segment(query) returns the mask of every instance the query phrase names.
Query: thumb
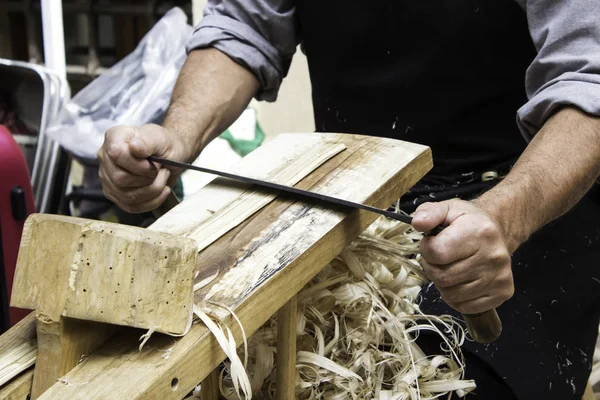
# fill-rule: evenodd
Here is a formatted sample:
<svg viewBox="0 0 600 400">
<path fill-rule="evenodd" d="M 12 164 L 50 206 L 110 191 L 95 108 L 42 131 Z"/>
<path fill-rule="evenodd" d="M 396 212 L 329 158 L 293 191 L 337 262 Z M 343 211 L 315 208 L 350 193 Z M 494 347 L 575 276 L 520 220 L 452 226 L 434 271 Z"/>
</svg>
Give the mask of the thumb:
<svg viewBox="0 0 600 400">
<path fill-rule="evenodd" d="M 157 125 L 145 125 L 137 127 L 131 127 L 134 131 L 132 136 L 129 141 L 130 151 L 133 157 L 144 159 L 152 155 L 157 155 L 161 156 L 168 153 L 170 145 L 166 131 L 161 127 Z"/>
<path fill-rule="evenodd" d="M 450 202 L 444 201 L 445 202 L 425 203 L 419 206 L 414 213 L 412 223 L 413 227 L 419 231 L 428 232 L 440 225 L 449 225 L 449 220 Z"/>
</svg>

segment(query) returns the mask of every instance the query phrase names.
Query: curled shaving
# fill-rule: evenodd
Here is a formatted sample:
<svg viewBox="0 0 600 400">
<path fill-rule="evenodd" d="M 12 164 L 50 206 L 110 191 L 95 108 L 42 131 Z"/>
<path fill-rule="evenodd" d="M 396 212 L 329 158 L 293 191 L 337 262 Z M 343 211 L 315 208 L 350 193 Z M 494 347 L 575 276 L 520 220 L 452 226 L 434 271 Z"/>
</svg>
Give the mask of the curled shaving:
<svg viewBox="0 0 600 400">
<path fill-rule="evenodd" d="M 452 317 L 425 315 L 420 311 L 417 301 L 421 288 L 428 281 L 419 264 L 418 246 L 422 235 L 407 225 L 381 217 L 324 269 L 298 294 L 297 355 L 296 398 L 304 400 L 370 399 L 391 400 L 448 398 L 453 391 L 461 397 L 475 388 L 473 380 L 464 380 L 464 362 L 460 348 L 465 339 L 465 331 Z M 221 394 L 229 400 L 244 398 L 275 399 L 276 320 L 274 316 L 249 339 L 244 358 L 248 360 L 245 372 L 240 371 L 240 359 L 234 354 L 235 362 L 227 361 L 223 363 L 220 378 Z M 415 342 L 419 332 L 432 331 L 440 337 L 442 344 L 439 355 L 426 355 Z M 232 356 L 232 345 L 223 344 Z M 241 373 L 248 373 L 249 377 L 240 377 Z M 250 384 L 252 394 L 247 392 Z"/>
</svg>

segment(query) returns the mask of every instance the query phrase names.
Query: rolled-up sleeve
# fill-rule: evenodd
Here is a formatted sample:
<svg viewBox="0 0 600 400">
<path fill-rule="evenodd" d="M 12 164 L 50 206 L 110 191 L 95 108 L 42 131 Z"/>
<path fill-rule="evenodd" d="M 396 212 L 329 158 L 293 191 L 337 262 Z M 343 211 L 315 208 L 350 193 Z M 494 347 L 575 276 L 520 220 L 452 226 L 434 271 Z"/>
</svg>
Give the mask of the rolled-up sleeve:
<svg viewBox="0 0 600 400">
<path fill-rule="evenodd" d="M 517 122 L 523 134 L 529 139 L 534 136 L 549 117 L 561 106 L 572 105 L 590 114 L 600 116 L 600 0 L 530 0 L 521 2 L 526 10 L 531 37 L 538 51 L 538 55 L 528 69 L 526 75 L 526 89 L 529 100 L 518 112 Z"/>
<path fill-rule="evenodd" d="M 229 0 L 225 1 L 209 0 L 204 10 L 203 18 L 197 26 L 187 46 L 188 53 L 196 49 L 210 47 L 216 48 L 254 73 L 260 82 L 261 88 L 256 96 L 258 100 L 274 101 L 282 81 L 288 71 L 299 40 L 293 0 Z"/>
</svg>

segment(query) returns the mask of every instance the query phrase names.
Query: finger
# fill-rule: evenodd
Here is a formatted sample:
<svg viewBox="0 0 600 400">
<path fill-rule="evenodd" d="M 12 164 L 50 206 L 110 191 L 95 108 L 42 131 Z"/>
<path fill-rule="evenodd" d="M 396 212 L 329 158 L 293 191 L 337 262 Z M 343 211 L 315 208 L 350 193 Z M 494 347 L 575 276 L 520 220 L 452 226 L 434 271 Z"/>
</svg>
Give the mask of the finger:
<svg viewBox="0 0 600 400">
<path fill-rule="evenodd" d="M 157 168 L 144 157 L 140 157 L 135 154 L 136 147 L 131 142 L 137 143 L 140 139 L 135 138 L 140 135 L 136 127 L 130 127 L 121 126 L 108 129 L 106 135 L 105 142 L 103 146 L 106 157 L 100 160 L 103 162 L 111 161 L 116 165 L 130 173 L 137 175 L 149 177 L 155 179 L 157 172 Z"/>
<path fill-rule="evenodd" d="M 445 222 L 449 211 L 449 202 L 443 201 L 445 202 L 433 203 L 424 203 L 418 207 L 413 216 L 412 224 L 415 229 L 424 232 L 428 232 Z"/>
<path fill-rule="evenodd" d="M 424 260 L 420 261 L 426 275 L 436 286 L 438 288 L 446 288 L 474 281 L 480 279 L 482 268 L 477 264 L 477 260 L 473 259 L 465 259 L 446 265 L 440 265 L 432 264 Z"/>
<path fill-rule="evenodd" d="M 473 227 L 480 222 L 472 215 L 465 215 L 464 217 L 455 221 L 436 236 L 428 236 L 424 237 L 420 244 L 420 250 L 423 257 L 428 263 L 441 265 L 449 264 L 472 256 L 479 251 L 482 242 L 480 237 L 474 233 Z"/>
<path fill-rule="evenodd" d="M 134 131 L 132 136 L 129 141 L 131 153 L 134 157 L 141 159 L 145 159 L 151 155 L 166 156 L 170 150 L 171 143 L 165 129 L 157 125 L 148 124 L 137 127 L 130 127 Z"/>
<path fill-rule="evenodd" d="M 170 187 L 165 187 L 160 195 L 160 196 L 146 202 L 134 205 L 131 205 L 120 202 L 116 197 L 109 193 L 104 193 L 107 197 L 123 210 L 129 213 L 141 213 L 154 210 L 160 206 L 167 198 L 171 191 Z"/>
<path fill-rule="evenodd" d="M 156 178 L 156 177 L 145 176 L 134 174 L 118 166 L 110 160 L 107 160 L 102 163 L 102 168 L 104 169 L 106 177 L 117 187 L 123 189 L 128 189 L 144 187 L 152 184 Z"/>
<path fill-rule="evenodd" d="M 131 206 L 144 203 L 160 196 L 167 183 L 167 181 L 170 175 L 170 171 L 166 169 L 161 169 L 156 179 L 150 185 L 139 188 L 131 189 L 127 189 L 115 188 L 114 183 L 111 188 L 111 193 L 118 198 L 120 202 Z"/>
<path fill-rule="evenodd" d="M 498 297 L 490 296 L 484 296 L 472 300 L 461 303 L 454 303 L 446 302 L 449 306 L 463 314 L 478 314 L 483 313 L 496 308 L 502 305 L 506 300 Z"/>
<path fill-rule="evenodd" d="M 482 280 L 477 280 L 443 288 L 438 286 L 438 290 L 446 303 L 458 304 L 463 303 L 491 295 L 488 282 L 482 282 Z"/>
</svg>

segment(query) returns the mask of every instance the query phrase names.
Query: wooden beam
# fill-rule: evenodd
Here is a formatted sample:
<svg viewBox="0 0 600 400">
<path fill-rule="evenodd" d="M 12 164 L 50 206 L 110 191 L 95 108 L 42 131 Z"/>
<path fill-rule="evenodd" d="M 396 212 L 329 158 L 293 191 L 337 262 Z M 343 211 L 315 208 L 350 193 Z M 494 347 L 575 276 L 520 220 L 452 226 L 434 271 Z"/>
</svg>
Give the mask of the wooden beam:
<svg viewBox="0 0 600 400">
<path fill-rule="evenodd" d="M 14 356 L 16 352 L 25 352 L 29 353 L 28 348 L 35 346 L 36 334 L 36 322 L 34 313 L 31 313 L 6 332 L 0 336 L 0 387 L 3 387 L 1 393 L 5 393 L 3 385 L 30 368 L 35 361 L 35 354 L 26 360 L 20 358 L 20 363 L 15 363 Z M 16 390 L 14 386 L 11 390 Z M 31 387 L 31 381 L 28 386 Z M 1 395 L 0 398 L 5 398 Z"/>
<path fill-rule="evenodd" d="M 37 324 L 38 353 L 34 371 L 31 399 L 36 399 L 40 396 L 60 378 L 65 375 L 115 332 L 117 326 L 91 321 L 86 321 L 63 317 L 57 322 L 42 315 L 37 315 Z"/>
<path fill-rule="evenodd" d="M 249 216 L 273 200 L 277 196 L 224 180 L 217 180 L 212 186 L 196 195 L 213 200 L 205 210 L 198 209 L 192 200 L 178 207 L 147 230 L 101 222 L 60 216 L 36 215 L 28 220 L 21 251 L 18 290 L 12 300 L 18 306 L 42 309 L 38 324 L 38 335 L 40 339 L 40 355 L 36 370 L 32 395 L 36 398 L 78 363 L 81 353 L 90 351 L 99 345 L 114 330 L 59 315 L 82 317 L 86 319 L 147 328 L 159 326 L 159 331 L 182 333 L 190 314 L 179 316 L 178 311 L 191 303 L 191 298 L 182 304 L 173 301 L 173 291 L 177 292 L 179 300 L 186 298 L 189 291 L 177 289 L 167 290 L 154 286 L 180 282 L 179 276 L 165 276 L 164 271 L 193 276 L 190 269 L 182 266 L 171 250 L 184 254 L 177 245 L 180 240 L 164 235 L 184 226 L 188 228 L 187 236 L 194 237 L 196 232 L 203 232 L 199 248 L 204 248 Z M 262 154 L 259 150 L 236 166 L 238 173 L 248 174 L 250 164 L 253 176 L 289 185 L 294 184 L 345 148 L 343 144 L 313 136 L 285 136 L 274 142 L 279 151 Z M 41 260 L 57 267 L 52 279 L 40 279 Z M 147 302 L 130 304 L 132 290 L 137 297 L 148 294 L 153 297 Z M 152 315 L 135 313 L 146 303 L 151 304 Z M 164 253 L 170 255 L 169 262 L 177 264 L 177 268 L 162 266 Z M 143 290 L 133 290 L 129 282 L 143 285 Z M 156 261 L 159 257 L 162 267 L 156 272 Z M 151 275 L 140 273 L 139 265 Z M 39 254 L 49 254 L 52 260 Z M 98 269 L 99 265 L 112 267 Z M 149 280 L 139 278 L 148 275 Z"/>
<path fill-rule="evenodd" d="M 278 194 L 254 188 L 250 185 L 227 179 L 217 178 L 210 184 L 201 189 L 171 210 L 149 227 L 150 230 L 185 236 L 197 240 L 200 252 L 221 236 L 275 199 Z M 321 165 L 345 149 L 345 145 L 336 140 L 322 140 L 319 136 L 309 135 L 280 135 L 266 145 L 254 151 L 230 168 L 228 172 L 291 186 L 295 185 Z"/>
<path fill-rule="evenodd" d="M 293 296 L 277 313 L 277 345 L 276 368 L 276 391 L 275 395 L 277 400 L 286 400 L 295 398 L 296 375 L 296 340 L 297 318 L 297 296 Z"/>
<path fill-rule="evenodd" d="M 370 213 L 328 208 L 321 205 L 278 199 L 223 236 L 198 255 L 199 276 L 195 280 L 200 281 L 218 271 L 218 279 L 196 293 L 196 304 L 210 307 L 213 301 L 232 306 L 249 336 L 291 298 L 323 267 L 378 217 Z M 216 341 L 203 324 L 194 324 L 187 335 L 173 343 L 173 339 L 158 335 L 152 338 L 141 353 L 137 351 L 137 340 L 132 337 L 116 337 L 90 356 L 68 374 L 66 379 L 71 382 L 86 382 L 85 386 L 57 383 L 43 395 L 43 399 L 74 399 L 107 398 L 116 393 L 127 399 L 182 399 L 225 358 Z M 386 207 L 398 198 L 432 167 L 429 148 L 395 140 L 351 135 L 321 135 L 346 144 L 347 150 L 327 162 L 300 183 L 298 187 L 380 207 Z M 226 313 L 221 313 L 236 339 L 240 343 L 241 331 Z M 168 359 L 155 349 L 171 348 Z M 210 203 L 211 198 L 203 198 L 197 206 Z"/>
<path fill-rule="evenodd" d="M 220 400 L 219 379 L 219 369 L 214 369 L 208 376 L 208 377 L 203 380 L 201 384 L 201 400 Z"/>
<path fill-rule="evenodd" d="M 33 369 L 30 369 L 15 378 L 6 385 L 0 388 L 0 399 L 7 400 L 26 400 L 30 397 L 31 392 L 33 377 Z"/>
</svg>

